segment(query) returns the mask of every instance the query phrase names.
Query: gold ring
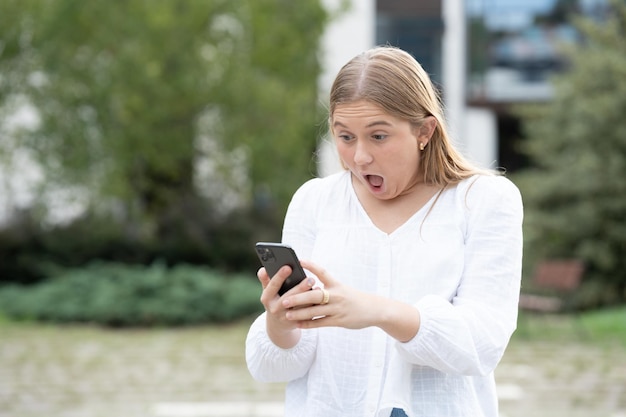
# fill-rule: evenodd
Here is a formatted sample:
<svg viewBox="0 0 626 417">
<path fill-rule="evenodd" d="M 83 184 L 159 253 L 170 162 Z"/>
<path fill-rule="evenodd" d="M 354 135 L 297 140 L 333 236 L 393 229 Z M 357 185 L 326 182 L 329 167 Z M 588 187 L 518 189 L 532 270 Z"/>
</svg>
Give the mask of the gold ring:
<svg viewBox="0 0 626 417">
<path fill-rule="evenodd" d="M 323 296 L 323 298 L 320 304 L 321 305 L 323 305 L 328 304 L 328 303 L 330 299 L 330 293 L 325 289 L 321 289 Z"/>
</svg>

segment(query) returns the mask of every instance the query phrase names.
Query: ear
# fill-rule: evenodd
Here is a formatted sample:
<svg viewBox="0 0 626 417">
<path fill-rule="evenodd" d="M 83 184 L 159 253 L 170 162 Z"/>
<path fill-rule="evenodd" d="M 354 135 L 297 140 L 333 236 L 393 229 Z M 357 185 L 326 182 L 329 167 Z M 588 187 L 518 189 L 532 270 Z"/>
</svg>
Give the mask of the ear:
<svg viewBox="0 0 626 417">
<path fill-rule="evenodd" d="M 427 145 L 435 130 L 437 125 L 437 119 L 433 116 L 429 116 L 424 119 L 422 125 L 418 129 L 418 141 L 426 145 Z"/>
</svg>

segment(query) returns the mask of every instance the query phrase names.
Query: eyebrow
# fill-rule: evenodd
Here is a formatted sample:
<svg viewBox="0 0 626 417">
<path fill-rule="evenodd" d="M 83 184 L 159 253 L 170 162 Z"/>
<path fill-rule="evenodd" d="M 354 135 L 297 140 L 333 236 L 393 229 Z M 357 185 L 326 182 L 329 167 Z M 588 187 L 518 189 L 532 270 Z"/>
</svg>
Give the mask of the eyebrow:
<svg viewBox="0 0 626 417">
<path fill-rule="evenodd" d="M 378 120 L 380 121 L 374 121 L 365 126 L 368 128 L 381 125 L 386 126 L 392 126 L 392 124 L 388 122 L 383 120 Z M 333 122 L 333 127 L 337 127 L 337 126 L 345 128 L 349 128 L 346 125 L 338 121 Z"/>
</svg>

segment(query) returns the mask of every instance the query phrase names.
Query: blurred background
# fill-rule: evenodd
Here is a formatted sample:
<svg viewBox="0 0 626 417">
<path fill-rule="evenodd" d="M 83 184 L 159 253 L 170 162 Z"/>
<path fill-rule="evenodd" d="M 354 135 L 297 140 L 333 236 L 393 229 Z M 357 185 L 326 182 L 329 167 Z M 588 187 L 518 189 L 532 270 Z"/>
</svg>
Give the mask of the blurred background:
<svg viewBox="0 0 626 417">
<path fill-rule="evenodd" d="M 520 187 L 525 203 L 525 261 L 519 329 L 498 371 L 502 416 L 626 416 L 626 2 L 619 0 L 161 0 L 150 1 L 2 0 L 0 4 L 0 416 L 250 416 L 281 415 L 282 386 L 255 384 L 244 369 L 243 344 L 247 327 L 260 309 L 254 241 L 279 241 L 283 216 L 292 193 L 307 179 L 341 169 L 326 134 L 326 100 L 335 73 L 351 57 L 376 44 L 393 44 L 413 53 L 438 85 L 455 140 L 466 155 L 481 166 L 502 169 Z"/>
</svg>

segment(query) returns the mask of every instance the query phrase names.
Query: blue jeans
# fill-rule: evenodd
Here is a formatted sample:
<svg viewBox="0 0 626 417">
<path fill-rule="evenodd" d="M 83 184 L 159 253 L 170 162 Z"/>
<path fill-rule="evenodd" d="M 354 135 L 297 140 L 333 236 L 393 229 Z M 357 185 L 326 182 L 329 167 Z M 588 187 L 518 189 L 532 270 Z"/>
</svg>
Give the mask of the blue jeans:
<svg viewBox="0 0 626 417">
<path fill-rule="evenodd" d="M 402 409 L 394 408 L 391 413 L 390 417 L 408 417 Z"/>
</svg>

